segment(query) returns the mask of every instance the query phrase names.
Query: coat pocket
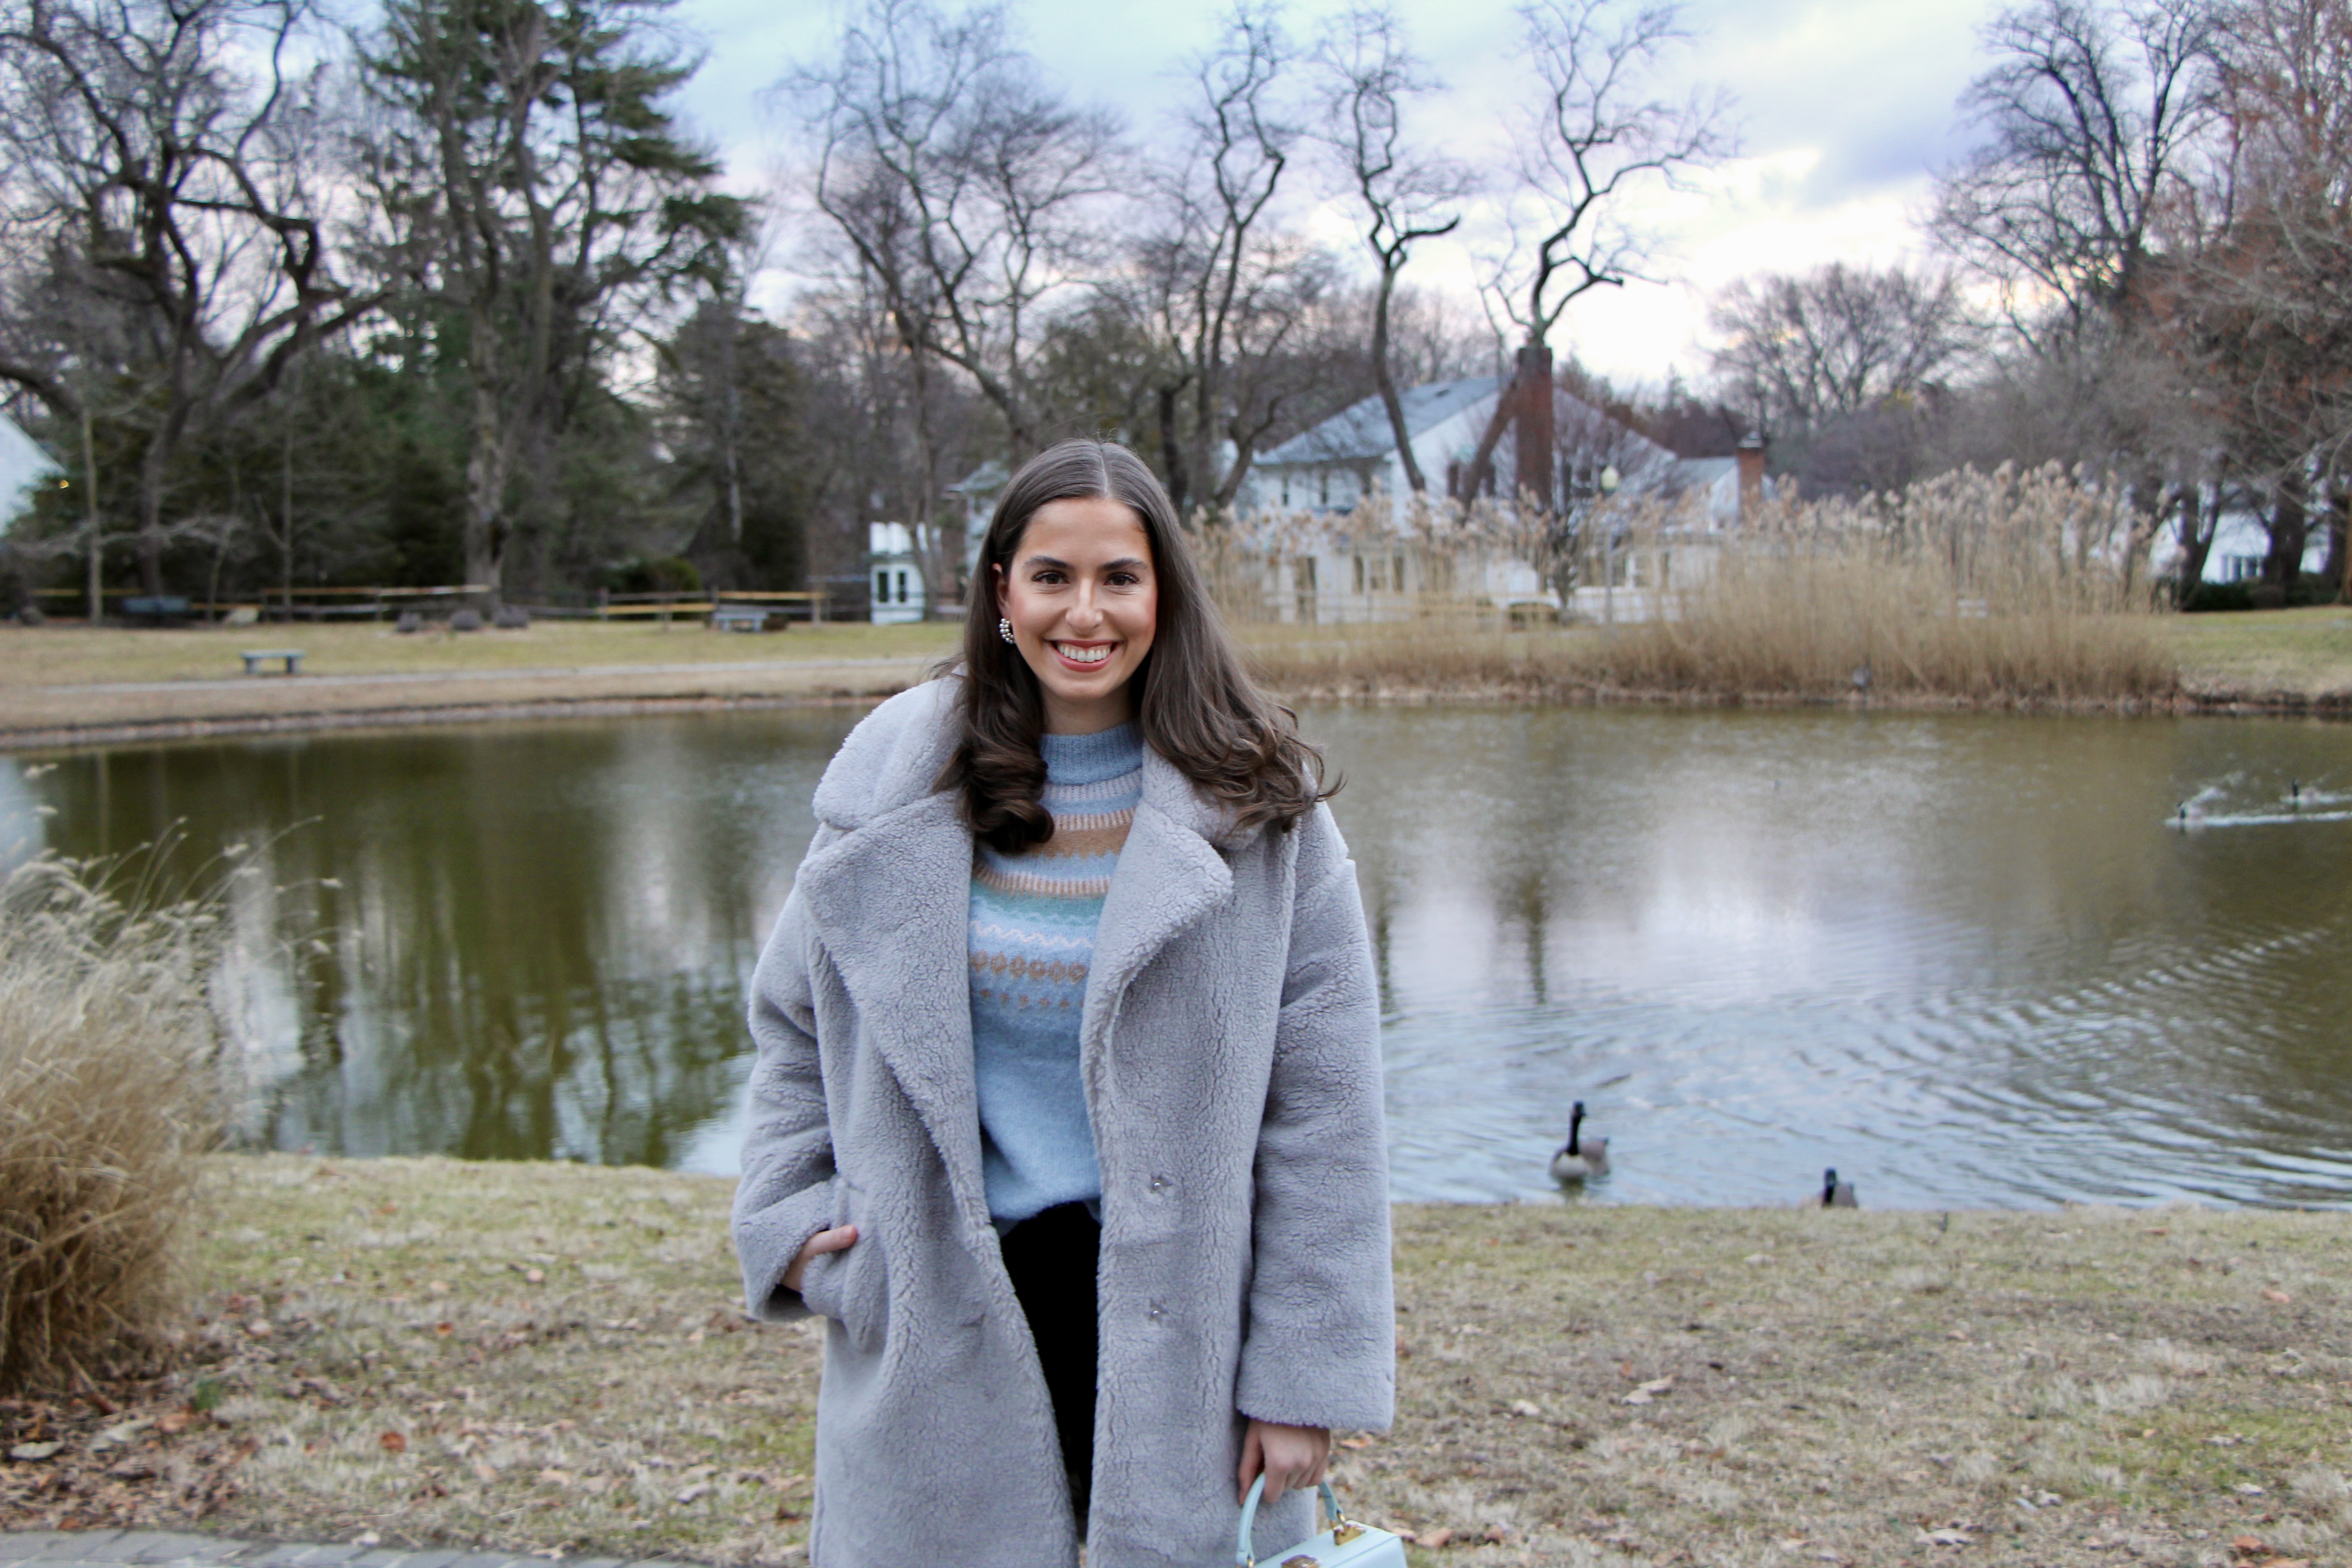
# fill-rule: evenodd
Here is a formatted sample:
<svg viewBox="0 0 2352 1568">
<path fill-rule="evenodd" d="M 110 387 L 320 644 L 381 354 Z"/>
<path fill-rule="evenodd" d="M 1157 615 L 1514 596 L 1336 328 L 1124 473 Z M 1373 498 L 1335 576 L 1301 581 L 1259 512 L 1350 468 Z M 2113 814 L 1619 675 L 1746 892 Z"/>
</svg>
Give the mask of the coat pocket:
<svg viewBox="0 0 2352 1568">
<path fill-rule="evenodd" d="M 840 1323 L 858 1350 L 871 1352 L 880 1347 L 887 1332 L 888 1315 L 887 1267 L 880 1228 L 874 1223 L 865 1193 L 845 1179 L 838 1180 L 844 1209 L 840 1222 L 856 1226 L 859 1238 L 847 1248 L 813 1258 L 803 1275 L 801 1295 L 808 1309 Z"/>
</svg>

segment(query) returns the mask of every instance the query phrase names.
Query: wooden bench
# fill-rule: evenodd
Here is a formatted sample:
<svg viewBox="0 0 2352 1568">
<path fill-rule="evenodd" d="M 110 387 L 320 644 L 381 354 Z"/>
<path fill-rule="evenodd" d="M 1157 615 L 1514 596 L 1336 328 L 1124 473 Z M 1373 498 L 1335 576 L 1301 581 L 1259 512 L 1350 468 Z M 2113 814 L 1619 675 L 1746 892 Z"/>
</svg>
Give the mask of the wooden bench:
<svg viewBox="0 0 2352 1568">
<path fill-rule="evenodd" d="M 132 596 L 122 600 L 121 612 L 126 619 L 153 621 L 185 620 L 191 614 L 193 606 L 190 599 L 184 596 L 165 595 L 162 596 Z"/>
<path fill-rule="evenodd" d="M 284 673 L 289 676 L 299 676 L 303 651 L 297 649 L 270 649 L 267 650 L 241 650 L 240 657 L 244 662 L 244 673 L 247 676 L 255 676 L 262 673 L 260 667 L 268 660 L 279 660 L 283 662 Z"/>
<path fill-rule="evenodd" d="M 709 629 L 758 633 L 765 631 L 774 612 L 762 605 L 719 603 L 709 613 L 707 624 Z"/>
</svg>

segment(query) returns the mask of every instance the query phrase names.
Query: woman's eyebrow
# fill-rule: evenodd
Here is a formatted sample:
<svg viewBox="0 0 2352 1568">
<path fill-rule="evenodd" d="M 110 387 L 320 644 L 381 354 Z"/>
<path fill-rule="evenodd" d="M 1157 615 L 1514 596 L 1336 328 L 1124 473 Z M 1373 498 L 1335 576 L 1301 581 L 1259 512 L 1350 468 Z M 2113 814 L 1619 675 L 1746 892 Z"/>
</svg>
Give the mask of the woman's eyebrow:
<svg viewBox="0 0 2352 1568">
<path fill-rule="evenodd" d="M 1044 567 L 1066 571 L 1070 570 L 1068 563 L 1057 558 L 1043 554 L 1034 554 L 1024 558 L 1022 563 L 1024 567 Z"/>
</svg>

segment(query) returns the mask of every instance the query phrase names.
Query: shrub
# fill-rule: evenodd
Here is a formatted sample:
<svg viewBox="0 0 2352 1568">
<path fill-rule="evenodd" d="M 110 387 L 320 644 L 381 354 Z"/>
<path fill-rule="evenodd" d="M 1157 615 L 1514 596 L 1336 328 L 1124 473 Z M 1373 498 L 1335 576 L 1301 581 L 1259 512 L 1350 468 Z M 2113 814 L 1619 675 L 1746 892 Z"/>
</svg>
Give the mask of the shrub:
<svg viewBox="0 0 2352 1568">
<path fill-rule="evenodd" d="M 0 879 L 0 1392 L 55 1385 L 149 1347 L 176 1293 L 175 1241 L 200 1194 L 201 1157 L 218 1143 L 233 1106 L 222 1026 L 207 992 L 222 950 L 219 920 L 203 901 L 142 908 L 104 891 L 105 867 L 42 856 Z"/>
</svg>

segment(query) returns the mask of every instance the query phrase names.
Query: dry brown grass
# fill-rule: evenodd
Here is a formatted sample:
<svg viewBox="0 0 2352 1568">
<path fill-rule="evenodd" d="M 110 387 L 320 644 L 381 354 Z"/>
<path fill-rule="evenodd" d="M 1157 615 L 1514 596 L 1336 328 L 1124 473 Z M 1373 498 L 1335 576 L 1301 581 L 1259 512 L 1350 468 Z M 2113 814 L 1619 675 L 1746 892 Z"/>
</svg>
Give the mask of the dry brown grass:
<svg viewBox="0 0 2352 1568">
<path fill-rule="evenodd" d="M 2150 525 L 2107 487 L 2051 468 L 2026 473 L 1958 471 L 1885 497 L 1766 505 L 1731 534 L 1707 532 L 1696 512 L 1680 505 L 1633 501 L 1597 510 L 1570 527 L 1522 522 L 1483 504 L 1465 512 L 1418 507 L 1409 520 L 1420 586 L 1413 595 L 1374 595 L 1358 606 L 1392 617 L 1376 623 L 1319 627 L 1276 623 L 1284 595 L 1269 589 L 1268 559 L 1294 552 L 1307 531 L 1335 526 L 1341 536 L 1395 542 L 1382 497 L 1336 524 L 1295 519 L 1244 544 L 1238 531 L 1210 536 L 1210 570 L 1222 601 L 1272 683 L 1298 696 L 1479 693 L 1502 697 L 1607 696 L 1696 700 L 1878 699 L 1985 704 L 2141 704 L 2169 700 L 2181 679 L 2152 587 L 2132 564 L 2145 554 Z M 1599 585 L 1631 561 L 1644 568 L 1616 598 L 1619 624 L 1533 630 L 1509 626 L 1497 607 L 1483 601 L 1492 563 L 1508 558 L 1533 563 L 1548 582 Z"/>
<path fill-rule="evenodd" d="M 213 1149 L 230 1108 L 220 1062 L 221 1030 L 207 994 L 219 945 L 215 914 L 201 901 L 146 906 L 106 892 L 107 868 L 46 857 L 26 863 L 0 883 L 0 1392 L 55 1386 L 146 1348 L 174 1299 L 176 1244 L 199 1194 L 203 1156 Z"/>
<path fill-rule="evenodd" d="M 1365 1515 L 1415 1533 L 1414 1564 L 2025 1564 L 2344 1563 L 2352 1531 L 2352 1343 L 2346 1339 L 2352 1225 L 2344 1215 L 2080 1209 L 2040 1214 L 1702 1211 L 1532 1205 L 1398 1209 L 1401 1406 L 1394 1435 L 1346 1439 L 1339 1484 Z M 818 1340 L 811 1329 L 742 1324 L 726 1231 L 729 1182 L 636 1170 L 271 1157 L 219 1161 L 226 1213 L 202 1252 L 204 1317 L 185 1365 L 152 1391 L 159 1410 L 209 1384 L 250 1452 L 210 1527 L 250 1535 L 452 1544 L 745 1563 L 791 1563 L 804 1537 Z M 109 1420 L 92 1415 L 53 1461 L 0 1468 L 0 1523 L 173 1523 L 189 1516 L 177 1492 L 114 1479 L 125 1464 L 164 1476 L 211 1427 L 148 1431 L 72 1479 L 50 1479 Z"/>
</svg>

